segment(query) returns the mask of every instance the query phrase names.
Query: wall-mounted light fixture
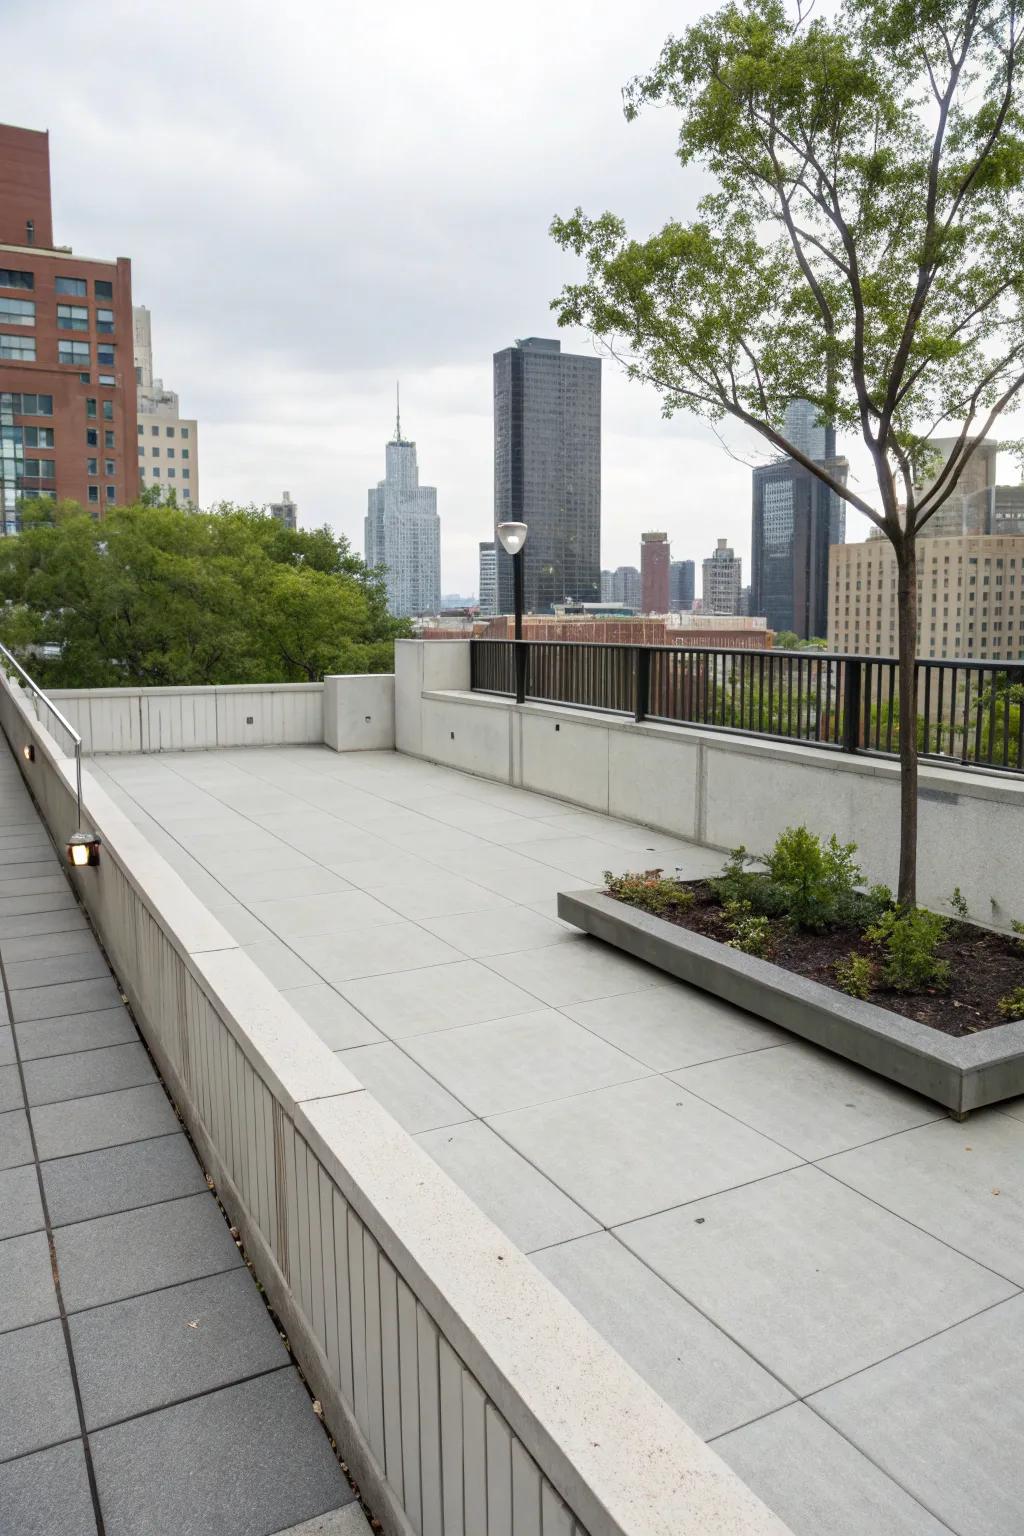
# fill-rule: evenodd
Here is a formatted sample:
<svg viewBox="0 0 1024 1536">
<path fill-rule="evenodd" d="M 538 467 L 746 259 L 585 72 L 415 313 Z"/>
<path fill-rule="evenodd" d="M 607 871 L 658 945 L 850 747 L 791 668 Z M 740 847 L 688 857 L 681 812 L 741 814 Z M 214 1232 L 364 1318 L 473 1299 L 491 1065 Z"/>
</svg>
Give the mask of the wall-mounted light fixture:
<svg viewBox="0 0 1024 1536">
<path fill-rule="evenodd" d="M 68 863 L 74 867 L 95 866 L 99 864 L 101 840 L 98 835 L 78 829 L 69 840 L 66 851 Z"/>
<path fill-rule="evenodd" d="M 35 749 L 34 744 L 28 743 L 23 746 L 22 751 L 23 758 L 28 762 L 35 762 Z"/>
</svg>

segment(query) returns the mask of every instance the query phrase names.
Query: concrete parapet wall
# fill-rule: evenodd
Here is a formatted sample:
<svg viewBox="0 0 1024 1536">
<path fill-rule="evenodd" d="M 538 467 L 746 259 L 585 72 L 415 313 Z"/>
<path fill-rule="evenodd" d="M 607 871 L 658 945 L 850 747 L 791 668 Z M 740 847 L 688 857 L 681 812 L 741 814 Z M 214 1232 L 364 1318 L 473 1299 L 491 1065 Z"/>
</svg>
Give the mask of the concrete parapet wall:
<svg viewBox="0 0 1024 1536">
<path fill-rule="evenodd" d="M 393 674 L 326 675 L 323 686 L 323 741 L 335 751 L 390 750 L 395 747 L 395 680 Z"/>
<path fill-rule="evenodd" d="M 239 746 L 317 743 L 324 741 L 323 683 L 175 688 L 58 690 L 50 695 L 82 737 L 86 753 L 177 751 Z"/>
<path fill-rule="evenodd" d="M 77 888 L 155 1059 L 358 1483 L 389 1536 L 787 1536 L 786 1529 L 633 1371 L 352 1076 L 86 771 L 85 819 L 103 839 L 99 866 L 74 872 Z M 56 842 L 63 843 L 75 828 L 74 766 L 10 682 L 0 677 L 0 723 Z M 36 749 L 31 763 L 20 752 L 28 741 Z"/>
</svg>

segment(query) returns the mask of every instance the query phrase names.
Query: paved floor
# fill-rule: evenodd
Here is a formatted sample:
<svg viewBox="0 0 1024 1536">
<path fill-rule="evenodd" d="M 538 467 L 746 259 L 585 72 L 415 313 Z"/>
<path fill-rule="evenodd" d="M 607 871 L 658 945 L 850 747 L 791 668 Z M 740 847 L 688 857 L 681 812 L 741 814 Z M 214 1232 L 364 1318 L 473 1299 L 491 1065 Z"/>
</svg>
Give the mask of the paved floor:
<svg viewBox="0 0 1024 1536">
<path fill-rule="evenodd" d="M 328 1513 L 323 1536 L 369 1530 L 178 1122 L 13 762 L 0 737 L 0 1326 L 0 1532 L 13 1536 L 268 1536 Z"/>
<path fill-rule="evenodd" d="M 802 1536 L 1020 1536 L 1024 1503 L 1024 1198 L 1024 1101 L 953 1123 L 939 1108 L 564 928 L 555 918 L 556 892 L 596 884 L 605 868 L 679 867 L 694 875 L 720 864 L 709 852 L 570 806 L 389 753 L 341 756 L 311 747 L 99 759 L 95 768 L 191 885 L 362 1081 L 659 1391 Z"/>
</svg>

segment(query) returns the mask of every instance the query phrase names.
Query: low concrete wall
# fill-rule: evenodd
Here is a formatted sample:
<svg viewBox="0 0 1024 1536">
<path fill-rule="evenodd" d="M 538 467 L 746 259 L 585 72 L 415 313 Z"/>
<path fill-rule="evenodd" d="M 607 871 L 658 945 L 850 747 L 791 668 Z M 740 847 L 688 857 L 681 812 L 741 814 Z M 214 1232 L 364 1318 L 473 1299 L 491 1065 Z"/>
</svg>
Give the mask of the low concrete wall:
<svg viewBox="0 0 1024 1536">
<path fill-rule="evenodd" d="M 895 885 L 898 865 L 899 771 L 896 762 L 775 741 L 646 722 L 553 705 L 516 704 L 505 698 L 468 692 L 469 642 L 405 642 L 396 645 L 397 744 L 400 750 L 726 850 L 743 844 L 756 853 L 768 848 L 782 829 L 802 821 L 815 832 L 858 843 L 860 861 L 871 881 Z M 946 911 L 954 887 L 959 886 L 976 920 L 1007 928 L 1012 918 L 1024 919 L 1024 895 L 1018 851 L 1024 844 L 1024 779 L 922 764 L 920 772 L 919 888 L 922 901 Z M 445 656 L 434 658 L 434 648 L 444 645 Z"/>
<path fill-rule="evenodd" d="M 233 746 L 317 743 L 324 741 L 323 683 L 177 688 L 56 690 L 50 695 L 81 735 L 86 753 L 179 751 Z"/>
<path fill-rule="evenodd" d="M 155 1058 L 360 1487 L 390 1536 L 787 1536 L 786 1529 L 631 1369 L 357 1082 L 86 772 L 86 820 L 103 838 L 100 866 L 74 872 L 75 883 Z M 0 677 L 0 723 L 55 839 L 62 844 L 75 827 L 74 767 L 6 678 Z M 25 762 L 20 748 L 34 743 L 34 762 Z"/>
<path fill-rule="evenodd" d="M 335 751 L 390 750 L 395 747 L 395 679 L 393 674 L 326 675 L 323 686 L 323 741 Z"/>
</svg>

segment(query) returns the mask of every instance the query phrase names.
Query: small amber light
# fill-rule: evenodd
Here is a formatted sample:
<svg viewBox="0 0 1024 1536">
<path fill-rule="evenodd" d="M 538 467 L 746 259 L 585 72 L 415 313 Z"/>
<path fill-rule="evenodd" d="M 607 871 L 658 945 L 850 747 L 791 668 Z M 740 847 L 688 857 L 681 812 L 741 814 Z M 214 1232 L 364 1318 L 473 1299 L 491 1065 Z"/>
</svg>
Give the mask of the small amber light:
<svg viewBox="0 0 1024 1536">
<path fill-rule="evenodd" d="M 34 762 L 35 758 L 35 749 L 33 744 L 29 743 L 24 745 L 22 749 L 22 754 L 24 759 L 29 762 Z"/>
<path fill-rule="evenodd" d="M 72 836 L 67 845 L 67 862 L 74 867 L 97 866 L 100 861 L 100 849 L 101 839 L 95 834 L 79 831 Z"/>
</svg>

